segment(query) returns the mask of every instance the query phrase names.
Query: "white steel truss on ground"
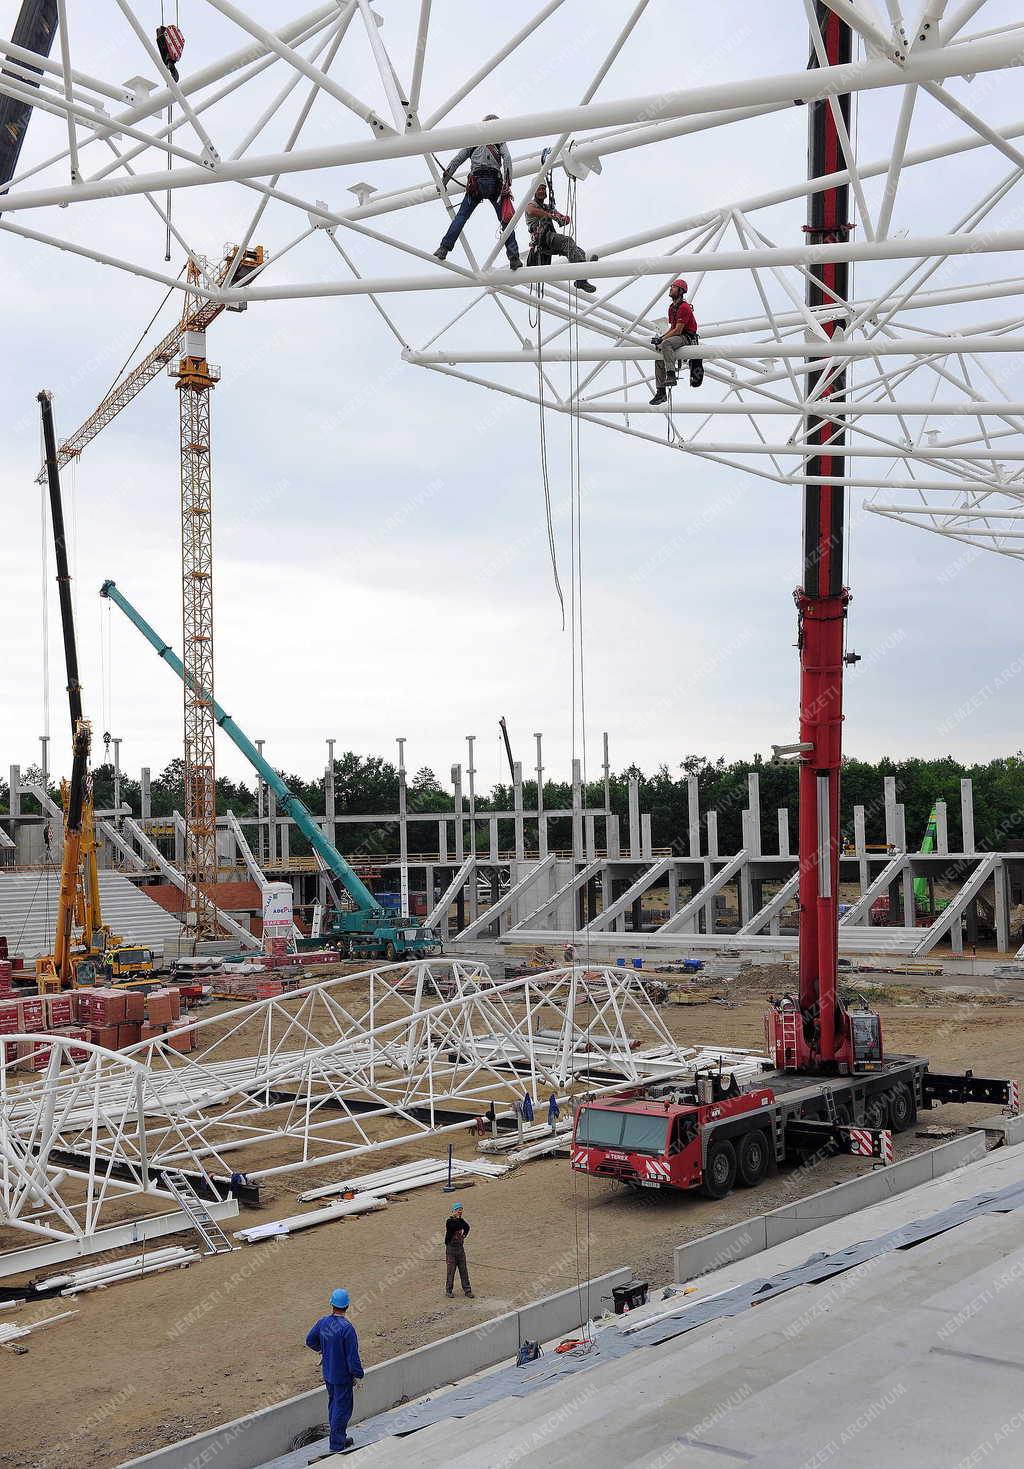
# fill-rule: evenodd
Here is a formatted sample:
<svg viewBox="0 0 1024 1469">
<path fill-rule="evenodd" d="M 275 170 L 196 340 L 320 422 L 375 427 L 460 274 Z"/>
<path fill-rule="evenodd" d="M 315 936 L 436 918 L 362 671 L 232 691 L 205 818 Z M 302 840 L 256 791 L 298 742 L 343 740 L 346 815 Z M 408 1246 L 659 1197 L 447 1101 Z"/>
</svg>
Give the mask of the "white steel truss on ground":
<svg viewBox="0 0 1024 1469">
<path fill-rule="evenodd" d="M 225 1183 L 236 1170 L 255 1180 L 376 1153 L 468 1129 L 493 1103 L 499 1117 L 527 1094 L 541 1119 L 553 1093 L 565 1114 L 575 1094 L 628 1082 L 681 1075 L 720 1064 L 744 1080 L 757 1073 L 758 1059 L 742 1049 L 681 1045 L 672 1039 L 638 974 L 618 967 L 566 967 L 494 984 L 485 966 L 456 959 L 381 967 L 310 986 L 291 994 L 244 1005 L 194 1024 L 197 1050 L 182 1055 L 166 1036 L 119 1052 L 50 1036 L 22 1037 L 26 1045 L 54 1047 L 38 1079 L 13 1070 L 13 1061 L 0 1071 L 0 1225 L 56 1239 L 91 1237 L 127 1195 L 173 1198 L 162 1182 L 167 1169 Z M 81 1046 L 85 1061 L 68 1061 L 70 1050 Z"/>
<path fill-rule="evenodd" d="M 845 485 L 868 492 L 869 510 L 1010 556 L 1024 549 L 1024 399 L 1002 382 L 1024 342 L 1019 263 L 1024 120 L 1013 114 L 1024 21 L 1000 0 L 886 0 L 885 6 L 826 0 L 854 29 L 859 50 L 851 65 L 806 69 L 805 22 L 822 59 L 814 5 L 797 6 L 792 64 L 772 73 L 722 80 L 712 55 L 700 86 L 662 85 L 657 59 L 678 56 L 679 16 L 658 0 L 608 7 L 558 0 L 513 15 L 504 7 L 478 7 L 468 44 L 475 56 L 452 78 L 444 7 L 333 0 L 268 28 L 244 6 L 217 0 L 193 8 L 179 83 L 160 62 L 141 6 L 104 0 L 103 12 L 63 6 L 59 57 L 43 60 L 3 39 L 0 91 L 35 107 L 28 148 L 0 208 L 0 236 L 70 251 L 182 293 L 185 278 L 161 263 L 164 233 L 203 269 L 198 295 L 232 304 L 367 295 L 405 362 L 789 486 L 803 483 L 810 409 L 846 423 Z M 461 199 L 461 182 L 442 190 L 439 159 L 498 134 L 512 150 L 518 225 L 533 184 L 553 169 L 562 195 L 578 187 L 577 231 L 597 260 L 584 269 L 600 290 L 584 300 L 570 284 L 584 268 L 560 262 L 511 274 L 495 239 L 481 256 L 479 214 L 444 264 L 431 255 L 447 216 Z M 807 184 L 803 138 L 791 128 L 794 103 L 849 91 L 856 95 L 856 137 L 840 128 L 843 156 L 821 185 L 849 182 L 855 232 L 850 242 L 809 246 L 799 242 Z M 666 280 L 685 273 L 701 324 L 702 390 L 676 389 L 670 412 L 647 405 Z M 720 197 L 685 211 L 688 178 L 722 132 L 734 157 L 757 154 L 765 187 L 736 194 L 722 177 Z M 832 338 L 803 299 L 808 265 L 831 256 L 857 262 L 859 286 Z M 736 37 L 729 56 L 765 52 L 790 17 L 730 1 L 718 8 Z M 628 232 L 602 226 L 601 192 L 623 153 L 642 177 L 676 181 L 672 187 L 628 188 Z M 270 264 L 244 287 L 213 276 L 224 236 L 267 243 Z M 494 95 L 545 100 L 486 127 L 478 117 Z M 112 75 L 118 33 L 133 48 L 140 76 Z M 822 404 L 839 365 L 848 367 L 846 402 Z M 821 378 L 808 396 L 808 351 Z M 422 304 L 441 310 L 424 332 Z M 201 212 L 179 207 L 200 190 Z"/>
</svg>

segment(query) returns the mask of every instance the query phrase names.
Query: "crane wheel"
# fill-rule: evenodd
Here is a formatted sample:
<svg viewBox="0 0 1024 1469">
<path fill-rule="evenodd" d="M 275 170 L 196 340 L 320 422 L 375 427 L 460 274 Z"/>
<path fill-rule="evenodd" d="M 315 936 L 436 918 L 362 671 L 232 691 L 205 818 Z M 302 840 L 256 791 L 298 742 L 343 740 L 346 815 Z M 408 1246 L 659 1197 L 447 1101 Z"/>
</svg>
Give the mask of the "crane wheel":
<svg viewBox="0 0 1024 1469">
<path fill-rule="evenodd" d="M 892 1130 L 898 1134 L 906 1130 L 916 1121 L 917 1111 L 914 1096 L 909 1086 L 904 1083 L 900 1083 L 893 1089 L 890 1108 L 890 1118 Z"/>
<path fill-rule="evenodd" d="M 388 941 L 385 946 L 385 956 L 388 961 L 394 961 L 396 957 L 396 949 L 394 944 L 392 941 Z"/>
<path fill-rule="evenodd" d="M 727 1138 L 712 1144 L 708 1150 L 701 1187 L 704 1195 L 712 1199 L 720 1199 L 725 1197 L 732 1189 L 736 1181 L 737 1171 L 737 1161 L 735 1148 Z"/>
<path fill-rule="evenodd" d="M 883 1129 L 889 1126 L 889 1118 L 890 1110 L 887 1094 L 877 1093 L 866 1099 L 864 1109 L 863 1126 L 873 1129 Z"/>
<path fill-rule="evenodd" d="M 739 1186 L 749 1188 L 757 1186 L 763 1179 L 767 1171 L 769 1160 L 769 1147 L 767 1134 L 759 1129 L 745 1134 L 741 1139 L 738 1152 L 736 1182 Z"/>
</svg>

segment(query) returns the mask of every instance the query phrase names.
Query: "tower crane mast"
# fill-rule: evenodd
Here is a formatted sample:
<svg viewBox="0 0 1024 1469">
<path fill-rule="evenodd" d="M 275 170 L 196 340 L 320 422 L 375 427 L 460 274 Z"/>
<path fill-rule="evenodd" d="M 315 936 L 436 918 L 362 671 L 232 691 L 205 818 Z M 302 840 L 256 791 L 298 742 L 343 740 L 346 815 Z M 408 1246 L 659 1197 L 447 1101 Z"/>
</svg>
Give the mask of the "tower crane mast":
<svg viewBox="0 0 1024 1469">
<path fill-rule="evenodd" d="M 216 910 L 205 889 L 217 878 L 216 823 L 215 723 L 212 708 L 214 665 L 211 434 L 210 394 L 221 373 L 206 358 L 206 328 L 225 310 L 245 310 L 245 302 L 230 305 L 206 299 L 198 293 L 204 272 L 194 257 L 187 262 L 187 286 L 181 319 L 133 369 L 112 387 L 95 410 L 55 451 L 55 468 L 60 469 L 79 456 L 92 440 L 164 370 L 176 381 L 179 404 L 182 618 L 185 669 L 184 716 L 185 926 L 199 938 L 217 933 Z M 238 247 L 228 246 L 212 278 L 216 286 L 231 278 L 233 284 L 245 285 L 262 270 L 267 260 L 262 246 L 246 248 L 236 266 Z M 44 483 L 48 472 L 45 464 L 37 479 Z"/>
</svg>

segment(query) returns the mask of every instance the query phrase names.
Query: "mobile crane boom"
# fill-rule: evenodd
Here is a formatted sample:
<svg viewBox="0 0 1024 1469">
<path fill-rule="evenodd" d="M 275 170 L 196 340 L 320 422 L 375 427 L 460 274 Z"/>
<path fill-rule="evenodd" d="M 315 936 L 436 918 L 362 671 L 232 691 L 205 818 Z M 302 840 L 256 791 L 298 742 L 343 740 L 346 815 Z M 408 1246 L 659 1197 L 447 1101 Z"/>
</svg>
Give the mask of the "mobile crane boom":
<svg viewBox="0 0 1024 1469">
<path fill-rule="evenodd" d="M 35 965 L 41 988 L 65 987 L 73 983 L 77 957 L 94 958 L 111 938 L 102 923 L 89 774 L 91 726 L 84 717 L 62 501 L 53 418 L 51 394 L 44 389 L 36 396 L 40 405 L 66 669 L 73 757 L 71 781 L 65 792 L 64 841 L 53 954 L 41 957 Z M 81 951 L 76 955 L 72 932 L 77 911 L 81 926 Z"/>
<path fill-rule="evenodd" d="M 385 910 L 340 853 L 324 834 L 304 803 L 290 791 L 287 785 L 225 710 L 214 699 L 212 706 L 216 725 L 223 730 L 275 794 L 280 808 L 291 817 L 333 877 L 340 882 L 359 910 L 369 916 L 384 917 Z M 99 593 L 116 604 L 184 683 L 186 676 L 182 661 L 123 595 L 112 580 L 106 580 Z"/>
</svg>

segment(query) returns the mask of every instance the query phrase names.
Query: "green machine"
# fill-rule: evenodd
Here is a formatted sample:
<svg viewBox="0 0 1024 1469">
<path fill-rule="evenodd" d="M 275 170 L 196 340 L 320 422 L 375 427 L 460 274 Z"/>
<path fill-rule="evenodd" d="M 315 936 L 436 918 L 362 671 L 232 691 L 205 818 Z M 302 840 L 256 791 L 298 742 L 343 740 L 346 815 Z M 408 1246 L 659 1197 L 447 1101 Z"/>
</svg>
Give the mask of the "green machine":
<svg viewBox="0 0 1024 1469">
<path fill-rule="evenodd" d="M 333 883 L 340 885 L 354 906 L 346 910 L 337 901 L 324 924 L 323 941 L 345 957 L 395 960 L 427 958 L 440 954 L 443 947 L 437 934 L 414 918 L 387 912 L 324 833 L 302 801 L 291 792 L 283 780 L 215 699 L 212 703 L 215 720 L 274 793 L 282 812 L 290 816 L 307 840 L 323 871 Z M 106 580 L 99 594 L 115 603 L 183 682 L 186 676 L 182 661 L 117 588 L 113 580 Z"/>
</svg>

